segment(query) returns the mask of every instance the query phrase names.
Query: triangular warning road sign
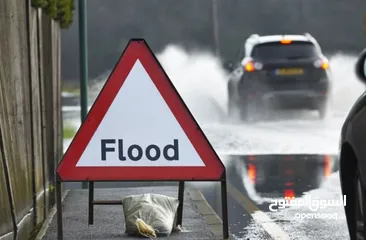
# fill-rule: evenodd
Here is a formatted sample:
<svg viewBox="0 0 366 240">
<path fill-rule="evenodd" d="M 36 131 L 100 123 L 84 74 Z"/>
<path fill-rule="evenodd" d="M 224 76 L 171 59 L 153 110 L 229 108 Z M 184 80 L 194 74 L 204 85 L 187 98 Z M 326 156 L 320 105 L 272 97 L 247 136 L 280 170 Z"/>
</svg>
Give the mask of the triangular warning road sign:
<svg viewBox="0 0 366 240">
<path fill-rule="evenodd" d="M 224 166 L 156 58 L 145 41 L 140 39 L 135 39 L 130 41 L 89 112 L 86 119 L 77 132 L 58 167 L 57 172 L 62 181 L 104 181 L 149 180 L 220 180 L 225 170 Z"/>
</svg>

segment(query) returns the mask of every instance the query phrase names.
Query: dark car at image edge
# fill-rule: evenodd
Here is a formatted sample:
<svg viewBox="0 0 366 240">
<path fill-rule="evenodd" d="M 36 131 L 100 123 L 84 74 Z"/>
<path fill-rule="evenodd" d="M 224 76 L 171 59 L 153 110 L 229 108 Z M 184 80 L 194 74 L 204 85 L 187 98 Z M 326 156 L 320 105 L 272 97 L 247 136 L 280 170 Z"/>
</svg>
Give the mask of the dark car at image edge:
<svg viewBox="0 0 366 240">
<path fill-rule="evenodd" d="M 228 84 L 228 90 L 229 114 L 238 109 L 241 118 L 246 121 L 248 118 L 266 107 L 285 109 L 300 109 L 317 110 L 321 119 L 326 116 L 328 95 L 331 85 L 331 75 L 329 69 L 329 61 L 323 54 L 321 49 L 314 37 L 307 33 L 300 35 L 269 35 L 261 36 L 254 34 L 248 38 L 240 49 L 235 63 L 229 61 L 225 63 L 225 68 L 230 71 L 230 76 Z"/>
<path fill-rule="evenodd" d="M 366 239 L 366 216 L 365 212 L 366 202 L 366 121 L 366 92 L 364 92 L 353 105 L 342 127 L 340 142 L 340 177 L 342 194 L 346 196 L 347 202 L 345 206 L 345 211 L 350 238 L 351 240 L 362 239 Z M 362 83 L 366 84 L 366 49 L 361 52 L 355 67 L 357 77 Z"/>
</svg>

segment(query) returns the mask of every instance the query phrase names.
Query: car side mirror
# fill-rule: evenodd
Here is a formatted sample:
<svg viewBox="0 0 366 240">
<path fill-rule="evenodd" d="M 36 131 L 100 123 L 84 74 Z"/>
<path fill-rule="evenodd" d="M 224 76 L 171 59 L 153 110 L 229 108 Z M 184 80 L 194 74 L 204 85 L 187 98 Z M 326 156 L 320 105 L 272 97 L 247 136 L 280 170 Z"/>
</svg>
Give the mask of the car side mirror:
<svg viewBox="0 0 366 240">
<path fill-rule="evenodd" d="M 364 49 L 360 54 L 356 63 L 355 70 L 357 78 L 362 82 L 366 84 L 366 49 Z"/>
<path fill-rule="evenodd" d="M 228 61 L 224 63 L 223 66 L 225 70 L 230 71 L 230 72 L 234 70 L 234 66 L 233 62 L 229 61 Z"/>
</svg>

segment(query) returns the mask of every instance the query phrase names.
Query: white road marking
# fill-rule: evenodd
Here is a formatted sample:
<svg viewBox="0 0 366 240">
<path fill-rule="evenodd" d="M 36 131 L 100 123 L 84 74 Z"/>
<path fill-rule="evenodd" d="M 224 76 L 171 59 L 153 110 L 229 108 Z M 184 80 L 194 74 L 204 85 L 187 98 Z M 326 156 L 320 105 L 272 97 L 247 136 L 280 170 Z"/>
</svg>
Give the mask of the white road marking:
<svg viewBox="0 0 366 240">
<path fill-rule="evenodd" d="M 265 231 L 275 240 L 290 240 L 290 238 L 288 234 L 267 215 L 262 211 L 258 209 L 254 203 L 237 189 L 231 184 L 227 181 L 227 186 L 228 192 L 244 209 L 248 212 L 256 223 L 262 226 Z"/>
</svg>

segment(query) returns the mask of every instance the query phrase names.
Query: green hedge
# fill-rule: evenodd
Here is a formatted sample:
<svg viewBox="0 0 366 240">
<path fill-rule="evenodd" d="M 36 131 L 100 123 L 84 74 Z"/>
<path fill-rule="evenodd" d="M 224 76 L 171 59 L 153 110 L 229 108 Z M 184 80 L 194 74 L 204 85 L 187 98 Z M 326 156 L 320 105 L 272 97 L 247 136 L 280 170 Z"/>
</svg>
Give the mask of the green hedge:
<svg viewBox="0 0 366 240">
<path fill-rule="evenodd" d="M 67 28 L 72 24 L 73 18 L 73 11 L 75 8 L 74 4 L 74 0 L 32 0 L 32 6 L 36 8 L 42 8 L 50 18 L 60 22 L 61 29 L 62 28 Z"/>
</svg>

